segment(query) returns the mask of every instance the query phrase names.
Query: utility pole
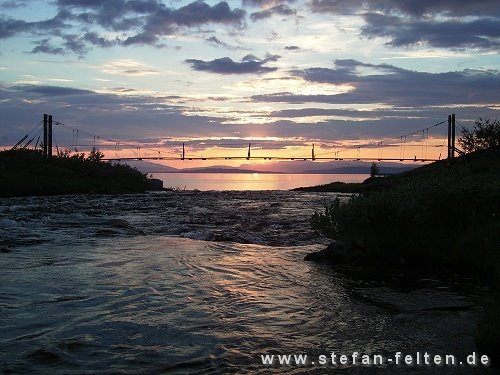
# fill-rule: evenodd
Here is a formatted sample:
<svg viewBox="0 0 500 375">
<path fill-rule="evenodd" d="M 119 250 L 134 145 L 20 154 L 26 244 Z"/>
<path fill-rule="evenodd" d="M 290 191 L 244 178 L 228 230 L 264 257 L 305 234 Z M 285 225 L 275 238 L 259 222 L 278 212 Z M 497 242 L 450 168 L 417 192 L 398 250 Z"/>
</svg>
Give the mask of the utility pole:
<svg viewBox="0 0 500 375">
<path fill-rule="evenodd" d="M 251 143 L 249 143 L 248 147 L 248 151 L 247 158 L 245 159 L 250 160 L 251 154 Z"/>
</svg>

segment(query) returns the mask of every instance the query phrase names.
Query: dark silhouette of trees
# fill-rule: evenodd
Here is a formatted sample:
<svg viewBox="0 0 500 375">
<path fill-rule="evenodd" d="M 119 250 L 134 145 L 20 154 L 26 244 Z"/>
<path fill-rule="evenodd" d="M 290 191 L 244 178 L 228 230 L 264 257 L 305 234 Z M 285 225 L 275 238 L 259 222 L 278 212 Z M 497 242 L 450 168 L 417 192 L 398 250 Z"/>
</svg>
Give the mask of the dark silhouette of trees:
<svg viewBox="0 0 500 375">
<path fill-rule="evenodd" d="M 376 163 L 374 161 L 371 165 L 370 172 L 370 176 L 373 177 L 377 176 L 380 172 L 378 167 Z"/>
<path fill-rule="evenodd" d="M 100 162 L 104 156 L 104 154 L 100 151 L 96 150 L 95 146 L 88 155 L 87 160 L 94 162 Z"/>
<path fill-rule="evenodd" d="M 462 136 L 459 138 L 458 143 L 460 145 L 464 152 L 469 153 L 471 152 L 494 147 L 500 147 L 500 121 L 496 120 L 492 121 L 488 119 L 481 119 L 476 121 L 474 127 L 470 129 L 463 128 L 462 132 Z"/>
</svg>

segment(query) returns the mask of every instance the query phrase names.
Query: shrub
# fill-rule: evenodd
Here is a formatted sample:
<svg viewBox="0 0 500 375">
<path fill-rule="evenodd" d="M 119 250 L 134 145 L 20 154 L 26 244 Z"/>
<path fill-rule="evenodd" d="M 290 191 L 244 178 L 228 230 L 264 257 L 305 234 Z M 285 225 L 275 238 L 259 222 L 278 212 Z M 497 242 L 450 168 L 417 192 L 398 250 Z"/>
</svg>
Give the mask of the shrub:
<svg viewBox="0 0 500 375">
<path fill-rule="evenodd" d="M 398 260 L 400 258 L 412 259 L 423 264 L 440 267 L 444 265 L 452 268 L 481 273 L 488 278 L 493 277 L 495 264 L 498 260 L 497 248 L 500 238 L 498 208 L 500 204 L 500 181 L 487 174 L 484 178 L 456 173 L 444 173 L 440 175 L 406 179 L 388 191 L 376 191 L 361 195 L 355 195 L 343 204 L 336 198 L 323 212 L 314 214 L 311 219 L 312 227 L 330 238 L 360 245 L 368 257 Z"/>
</svg>

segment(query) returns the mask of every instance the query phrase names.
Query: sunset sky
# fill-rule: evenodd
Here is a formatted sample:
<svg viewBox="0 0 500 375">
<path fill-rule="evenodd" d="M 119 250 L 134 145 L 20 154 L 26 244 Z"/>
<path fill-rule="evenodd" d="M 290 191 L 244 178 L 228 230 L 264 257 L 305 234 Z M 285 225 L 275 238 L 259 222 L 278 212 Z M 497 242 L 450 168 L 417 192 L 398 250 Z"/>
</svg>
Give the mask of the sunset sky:
<svg viewBox="0 0 500 375">
<path fill-rule="evenodd" d="M 0 146 L 12 145 L 40 121 L 43 113 L 51 113 L 55 120 L 100 136 L 143 147 L 143 157 L 160 151 L 165 155 L 178 155 L 183 141 L 192 155 L 246 155 L 245 144 L 252 143 L 256 154 L 291 156 L 310 155 L 311 144 L 315 144 L 319 155 L 329 155 L 350 145 L 367 144 L 423 128 L 445 120 L 450 113 L 456 113 L 459 126 L 468 126 L 479 117 L 495 119 L 500 117 L 500 4 L 498 0 L 372 0 L 305 0 L 171 1 L 149 0 L 0 0 Z M 61 146 L 74 144 L 74 134 L 69 129 L 55 128 L 56 140 Z M 429 133 L 424 144 L 442 145 L 445 128 L 439 127 Z M 123 151 L 105 148 L 105 141 L 101 139 L 104 153 L 111 156 Z M 397 144 L 385 154 L 399 156 L 400 149 Z M 79 143 L 90 143 L 82 134 Z M 410 142 L 423 142 L 419 135 Z M 429 154 L 440 152 L 436 146 Z M 413 155 L 423 148 L 417 145 Z M 374 146 L 370 155 L 378 153 Z"/>
</svg>

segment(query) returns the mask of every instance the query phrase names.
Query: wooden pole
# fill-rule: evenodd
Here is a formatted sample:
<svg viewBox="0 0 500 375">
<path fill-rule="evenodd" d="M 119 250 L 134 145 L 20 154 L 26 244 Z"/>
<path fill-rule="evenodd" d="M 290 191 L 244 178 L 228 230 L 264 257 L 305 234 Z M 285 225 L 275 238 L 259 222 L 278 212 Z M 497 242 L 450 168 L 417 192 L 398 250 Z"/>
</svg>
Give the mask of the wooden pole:
<svg viewBox="0 0 500 375">
<path fill-rule="evenodd" d="M 249 143 L 248 148 L 247 160 L 249 160 L 251 156 L 251 143 Z"/>
<path fill-rule="evenodd" d="M 185 158 L 185 145 L 183 141 L 182 148 L 182 159 L 180 160 L 184 160 Z"/>
</svg>

